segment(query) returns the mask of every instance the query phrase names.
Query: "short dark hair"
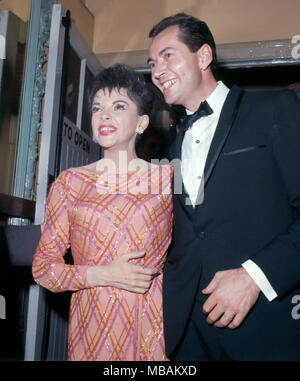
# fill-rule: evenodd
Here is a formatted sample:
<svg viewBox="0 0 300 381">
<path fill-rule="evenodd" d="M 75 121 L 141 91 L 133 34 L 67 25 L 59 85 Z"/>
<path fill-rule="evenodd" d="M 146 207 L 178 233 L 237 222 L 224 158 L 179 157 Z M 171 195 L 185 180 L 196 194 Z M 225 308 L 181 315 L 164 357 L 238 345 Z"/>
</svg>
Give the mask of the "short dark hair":
<svg viewBox="0 0 300 381">
<path fill-rule="evenodd" d="M 115 64 L 99 72 L 93 80 L 89 90 L 89 108 L 91 110 L 95 95 L 100 90 L 106 89 L 110 92 L 114 89 L 118 91 L 125 89 L 129 98 L 135 103 L 137 107 L 138 115 L 150 115 L 152 110 L 153 94 L 149 84 L 146 81 L 143 74 L 137 72 L 132 68 L 123 64 Z"/>
<path fill-rule="evenodd" d="M 158 23 L 154 25 L 149 34 L 149 38 L 154 38 L 160 33 L 167 28 L 171 26 L 178 25 L 180 33 L 179 34 L 179 39 L 188 47 L 191 52 L 195 52 L 199 50 L 204 44 L 208 44 L 212 51 L 213 59 L 211 65 L 211 69 L 215 70 L 217 62 L 216 51 L 216 47 L 214 39 L 212 34 L 210 30 L 205 22 L 187 14 L 183 13 L 179 13 L 172 16 L 167 17 L 163 19 Z"/>
</svg>

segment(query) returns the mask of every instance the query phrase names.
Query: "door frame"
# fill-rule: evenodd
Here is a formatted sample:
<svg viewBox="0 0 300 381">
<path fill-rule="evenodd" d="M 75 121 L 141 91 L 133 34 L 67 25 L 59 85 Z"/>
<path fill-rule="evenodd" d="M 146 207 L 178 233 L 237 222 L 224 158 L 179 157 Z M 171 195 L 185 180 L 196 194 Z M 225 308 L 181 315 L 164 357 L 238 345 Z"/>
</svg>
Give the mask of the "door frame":
<svg viewBox="0 0 300 381">
<path fill-rule="evenodd" d="M 48 60 L 42 128 L 39 158 L 39 165 L 37 175 L 36 207 L 34 224 L 39 225 L 43 223 L 44 219 L 44 211 L 49 185 L 49 178 L 55 177 L 55 167 L 56 145 L 58 131 L 59 103 L 61 92 L 62 72 L 65 36 L 62 20 L 66 13 L 63 9 L 61 4 L 54 4 L 52 11 L 49 47 Z M 46 339 L 45 334 L 47 308 L 46 297 L 46 291 L 41 287 L 35 284 L 30 286 L 26 329 L 25 348 L 25 361 L 37 361 L 42 360 L 42 355 L 45 351 L 44 344 Z M 85 67 L 89 68 L 93 75 L 94 75 L 103 68 L 92 51 L 79 32 L 75 25 L 72 25 L 70 32 L 70 42 L 71 46 L 76 52 L 81 59 L 81 69 L 80 90 L 77 115 L 77 122 L 81 122 L 81 114 L 83 102 L 84 78 Z M 47 352 L 56 356 L 54 348 L 65 344 L 66 339 L 65 322 L 58 319 L 54 319 L 53 325 L 60 325 L 60 330 L 58 335 L 52 336 L 48 342 L 51 348 L 47 348 Z M 59 355 L 62 358 L 46 358 L 50 360 L 65 360 L 65 347 Z"/>
</svg>

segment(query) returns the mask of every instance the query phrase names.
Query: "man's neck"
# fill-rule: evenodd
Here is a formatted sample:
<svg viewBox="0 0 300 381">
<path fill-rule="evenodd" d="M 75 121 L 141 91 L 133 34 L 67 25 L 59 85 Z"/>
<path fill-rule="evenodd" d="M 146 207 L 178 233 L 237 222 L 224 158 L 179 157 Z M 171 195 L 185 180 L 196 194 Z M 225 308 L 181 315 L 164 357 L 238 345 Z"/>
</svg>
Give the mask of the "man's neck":
<svg viewBox="0 0 300 381">
<path fill-rule="evenodd" d="M 203 76 L 201 83 L 201 88 L 199 88 L 199 92 L 195 96 L 188 105 L 185 105 L 185 108 L 192 112 L 196 112 L 200 105 L 200 104 L 208 98 L 216 88 L 219 85 L 211 72 Z"/>
</svg>

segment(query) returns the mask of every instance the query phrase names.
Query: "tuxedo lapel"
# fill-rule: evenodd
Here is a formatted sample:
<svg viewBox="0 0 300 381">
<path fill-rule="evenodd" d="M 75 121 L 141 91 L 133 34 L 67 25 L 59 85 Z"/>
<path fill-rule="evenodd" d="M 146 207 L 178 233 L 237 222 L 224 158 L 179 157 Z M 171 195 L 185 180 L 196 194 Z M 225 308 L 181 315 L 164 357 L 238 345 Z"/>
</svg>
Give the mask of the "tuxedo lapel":
<svg viewBox="0 0 300 381">
<path fill-rule="evenodd" d="M 193 211 L 193 207 L 190 204 L 189 200 L 189 196 L 185 189 L 183 182 L 181 170 L 181 160 L 182 144 L 186 128 L 185 130 L 182 126 L 179 131 L 175 140 L 170 147 L 168 154 L 168 159 L 171 161 L 175 159 L 179 159 L 179 163 L 176 163 L 175 172 L 173 178 L 173 182 L 177 181 L 177 185 L 180 193 L 175 192 L 175 196 L 179 199 L 183 207 L 184 212 L 189 214 Z M 173 183 L 173 190 L 177 189 Z"/>
<path fill-rule="evenodd" d="M 242 98 L 243 92 L 239 87 L 233 85 L 233 87 L 228 94 L 222 109 L 219 120 L 208 154 L 205 166 L 204 173 L 204 187 L 206 186 L 209 179 L 212 173 L 218 158 L 226 141 L 232 127 L 234 123 L 240 104 Z"/>
<path fill-rule="evenodd" d="M 181 127 L 179 130 L 175 140 L 173 142 L 170 147 L 168 154 L 169 157 L 167 158 L 170 160 L 176 159 L 180 159 L 181 161 L 182 141 L 183 143 L 184 133 L 185 133 L 184 128 Z"/>
</svg>

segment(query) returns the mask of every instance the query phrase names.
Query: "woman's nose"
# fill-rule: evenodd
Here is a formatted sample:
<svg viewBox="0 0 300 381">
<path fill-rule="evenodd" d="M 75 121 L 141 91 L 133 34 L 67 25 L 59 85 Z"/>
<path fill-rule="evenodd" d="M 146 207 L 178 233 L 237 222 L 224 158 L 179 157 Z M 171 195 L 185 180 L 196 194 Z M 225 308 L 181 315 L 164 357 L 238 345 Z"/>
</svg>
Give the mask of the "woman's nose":
<svg viewBox="0 0 300 381">
<path fill-rule="evenodd" d="M 104 120 L 109 120 L 111 118 L 111 114 L 109 110 L 103 110 L 103 112 L 101 114 L 101 119 Z"/>
</svg>

